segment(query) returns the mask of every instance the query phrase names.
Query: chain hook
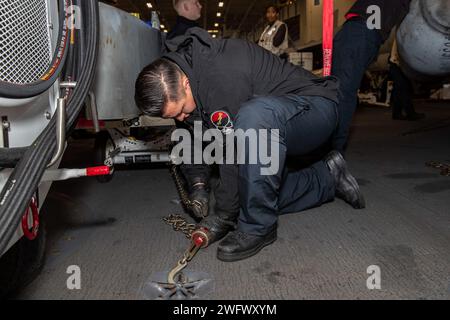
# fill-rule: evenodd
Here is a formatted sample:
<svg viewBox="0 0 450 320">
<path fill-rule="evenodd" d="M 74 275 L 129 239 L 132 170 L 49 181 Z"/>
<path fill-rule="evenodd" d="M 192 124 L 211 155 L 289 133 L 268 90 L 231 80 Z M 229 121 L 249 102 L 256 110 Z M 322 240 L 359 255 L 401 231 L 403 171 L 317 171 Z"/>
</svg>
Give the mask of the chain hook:
<svg viewBox="0 0 450 320">
<path fill-rule="evenodd" d="M 199 228 L 192 233 L 191 239 L 191 243 L 188 249 L 184 254 L 182 260 L 178 261 L 177 266 L 170 271 L 168 277 L 168 283 L 174 285 L 178 283 L 175 279 L 181 272 L 182 270 L 186 268 L 188 263 L 194 258 L 201 248 L 206 248 L 209 242 L 208 231 L 203 228 Z"/>
</svg>

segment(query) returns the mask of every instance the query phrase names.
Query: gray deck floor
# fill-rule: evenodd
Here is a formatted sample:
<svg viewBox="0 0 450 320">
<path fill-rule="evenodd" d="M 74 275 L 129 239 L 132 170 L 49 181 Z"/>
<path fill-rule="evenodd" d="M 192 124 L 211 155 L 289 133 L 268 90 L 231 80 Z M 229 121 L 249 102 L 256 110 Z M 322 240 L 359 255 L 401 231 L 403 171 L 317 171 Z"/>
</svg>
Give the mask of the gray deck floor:
<svg viewBox="0 0 450 320">
<path fill-rule="evenodd" d="M 450 177 L 440 176 L 437 170 L 425 167 L 425 162 L 432 160 L 450 161 L 450 105 L 420 103 L 418 110 L 428 113 L 427 120 L 419 122 L 393 122 L 388 109 L 364 108 L 357 115 L 348 154 L 350 167 L 361 183 L 368 205 L 366 210 L 356 212 L 340 200 L 306 212 L 280 217 L 278 241 L 251 259 L 235 263 L 222 263 L 215 258 L 217 244 L 198 254 L 188 269 L 208 273 L 214 280 L 215 288 L 209 298 L 214 299 L 450 299 Z M 101 185 L 94 179 L 86 178 L 54 184 L 45 206 L 50 225 L 47 262 L 42 273 L 18 298 L 23 299 L 144 299 L 141 287 L 153 273 L 170 269 L 187 246 L 187 240 L 162 222 L 162 218 L 172 213 L 180 213 L 181 209 L 170 201 L 177 197 L 176 190 L 167 170 L 163 169 L 117 171 L 111 183 Z M 85 156 L 89 153 L 91 141 L 73 141 L 66 157 L 65 165 L 81 165 Z M 71 265 L 79 265 L 82 272 L 82 290 L 70 292 L 66 287 L 66 268 Z M 367 269 L 371 264 L 381 267 L 381 290 L 368 290 L 366 286 Z M 425 125 L 440 125 L 439 120 L 446 120 L 443 128 L 405 136 L 400 134 Z"/>
</svg>

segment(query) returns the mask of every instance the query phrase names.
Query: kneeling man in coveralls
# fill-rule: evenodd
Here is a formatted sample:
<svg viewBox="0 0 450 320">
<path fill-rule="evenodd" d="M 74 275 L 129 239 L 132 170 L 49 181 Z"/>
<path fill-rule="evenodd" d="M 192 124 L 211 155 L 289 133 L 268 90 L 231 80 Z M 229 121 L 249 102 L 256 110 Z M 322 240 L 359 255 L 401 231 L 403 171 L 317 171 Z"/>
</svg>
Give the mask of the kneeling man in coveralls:
<svg viewBox="0 0 450 320">
<path fill-rule="evenodd" d="M 219 164 L 220 181 L 215 191 L 216 204 L 214 214 L 204 219 L 200 224 L 209 230 L 212 242 L 225 238 L 219 243 L 217 255 L 221 261 L 236 261 L 248 258 L 256 254 L 264 247 L 274 242 L 277 237 L 277 221 L 280 214 L 299 212 L 332 201 L 338 196 L 356 209 L 365 208 L 365 203 L 357 182 L 348 171 L 345 161 L 339 152 L 332 152 L 324 159 L 303 170 L 292 172 L 286 169 L 286 157 L 307 155 L 323 145 L 330 139 L 337 126 L 338 80 L 333 77 L 320 78 L 301 68 L 283 60 L 257 45 L 238 39 L 214 39 L 205 31 L 199 28 L 192 28 L 185 35 L 178 37 L 166 44 L 171 52 L 145 68 L 138 77 L 136 84 L 136 103 L 145 115 L 175 119 L 190 124 L 200 120 L 205 128 L 256 130 L 264 129 L 269 130 L 278 129 L 279 169 L 271 175 L 261 175 L 262 165 L 259 160 L 256 164 Z M 208 181 L 208 165 L 183 164 L 181 168 L 186 177 L 196 177 L 190 184 L 204 185 L 197 179 Z M 248 159 L 250 147 L 246 144 L 241 151 Z M 224 119 L 228 128 L 219 126 Z M 270 133 L 265 139 L 275 139 Z"/>
</svg>

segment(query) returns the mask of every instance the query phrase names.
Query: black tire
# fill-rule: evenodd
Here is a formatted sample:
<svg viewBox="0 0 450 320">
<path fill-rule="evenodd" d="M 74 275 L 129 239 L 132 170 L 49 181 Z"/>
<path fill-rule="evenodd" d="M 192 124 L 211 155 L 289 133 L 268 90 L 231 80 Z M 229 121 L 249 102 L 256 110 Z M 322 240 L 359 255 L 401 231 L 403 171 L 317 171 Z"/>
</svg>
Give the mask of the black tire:
<svg viewBox="0 0 450 320">
<path fill-rule="evenodd" d="M 38 235 L 35 240 L 31 241 L 24 237 L 21 239 L 0 258 L 0 299 L 6 299 L 12 297 L 23 289 L 33 281 L 40 274 L 45 262 L 46 236 L 46 230 L 45 221 L 41 215 Z"/>
<path fill-rule="evenodd" d="M 106 159 L 106 148 L 108 141 L 111 141 L 111 138 L 108 132 L 104 131 L 102 131 L 96 135 L 94 150 L 94 162 L 96 166 L 103 166 Z M 107 183 L 111 181 L 113 177 L 113 173 L 109 175 L 103 176 L 97 176 L 96 179 L 101 183 Z"/>
</svg>

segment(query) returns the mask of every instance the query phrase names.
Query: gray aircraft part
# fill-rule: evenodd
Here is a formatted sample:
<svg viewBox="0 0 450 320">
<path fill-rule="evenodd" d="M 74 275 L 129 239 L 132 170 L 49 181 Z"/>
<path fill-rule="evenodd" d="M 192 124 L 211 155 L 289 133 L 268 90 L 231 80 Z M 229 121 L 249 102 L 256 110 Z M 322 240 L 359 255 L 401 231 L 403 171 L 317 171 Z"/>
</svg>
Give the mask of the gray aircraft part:
<svg viewBox="0 0 450 320">
<path fill-rule="evenodd" d="M 399 53 L 402 60 L 402 68 L 410 75 L 416 78 L 421 76 L 434 77 L 444 77 L 450 75 L 450 0 L 412 0 L 410 11 L 402 23 L 397 33 L 397 37 Z"/>
<path fill-rule="evenodd" d="M 137 117 L 141 114 L 134 102 L 135 82 L 141 70 L 156 59 L 160 57 L 162 40 L 160 31 L 152 28 L 128 13 L 100 2 L 100 26 L 99 53 L 95 80 L 93 90 L 97 104 L 99 120 L 106 120 L 129 119 Z"/>
</svg>

